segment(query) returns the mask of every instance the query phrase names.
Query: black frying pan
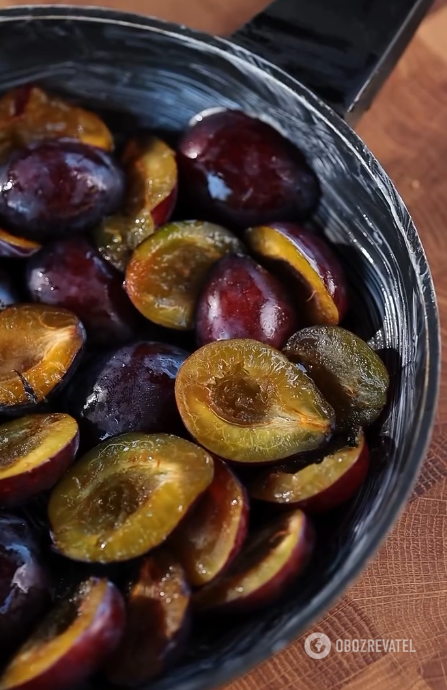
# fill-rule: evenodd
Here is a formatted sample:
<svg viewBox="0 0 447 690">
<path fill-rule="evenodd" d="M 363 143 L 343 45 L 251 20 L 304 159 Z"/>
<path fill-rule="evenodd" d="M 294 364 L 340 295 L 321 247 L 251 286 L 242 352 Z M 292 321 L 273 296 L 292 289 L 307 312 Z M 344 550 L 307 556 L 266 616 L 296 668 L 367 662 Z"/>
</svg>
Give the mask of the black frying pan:
<svg viewBox="0 0 447 690">
<path fill-rule="evenodd" d="M 352 289 L 351 321 L 356 331 L 381 351 L 393 377 L 389 408 L 373 438 L 373 468 L 359 496 L 321 536 L 311 573 L 280 604 L 249 618 L 242 618 L 231 628 L 220 624 L 196 636 L 186 661 L 149 687 L 159 690 L 207 690 L 228 682 L 289 643 L 327 609 L 363 568 L 393 524 L 414 483 L 429 440 L 433 422 L 439 378 L 439 329 L 435 297 L 428 265 L 413 222 L 389 178 L 355 133 L 319 98 L 291 76 L 234 43 L 198 34 L 186 29 L 142 17 L 79 7 L 23 7 L 0 12 L 0 90 L 32 80 L 82 101 L 95 108 L 114 112 L 114 123 L 132 120 L 133 125 L 175 131 L 184 127 L 196 112 L 215 106 L 240 107 L 271 122 L 303 149 L 322 182 L 323 196 L 315 221 L 340 251 Z M 84 687 L 104 690 L 104 681 L 92 682 Z M 340 111 L 349 104 L 336 103 Z"/>
</svg>

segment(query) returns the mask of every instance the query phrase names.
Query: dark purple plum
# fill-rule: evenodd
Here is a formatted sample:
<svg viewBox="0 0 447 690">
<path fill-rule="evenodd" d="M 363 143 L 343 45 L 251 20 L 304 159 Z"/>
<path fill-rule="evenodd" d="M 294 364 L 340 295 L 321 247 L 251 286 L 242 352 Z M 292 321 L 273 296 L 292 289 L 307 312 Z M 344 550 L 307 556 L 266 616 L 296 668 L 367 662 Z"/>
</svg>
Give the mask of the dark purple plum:
<svg viewBox="0 0 447 690">
<path fill-rule="evenodd" d="M 131 431 L 176 433 L 182 430 L 182 426 L 175 402 L 174 387 L 178 370 L 189 354 L 185 351 L 172 345 L 148 341 L 140 341 L 94 359 L 71 385 L 67 392 L 67 409 L 79 422 L 83 439 L 87 439 L 92 443 L 97 443 L 113 436 Z"/>
<path fill-rule="evenodd" d="M 81 320 L 91 341 L 97 344 L 110 344 L 124 342 L 131 339 L 135 331 L 138 315 L 130 301 L 122 285 L 122 276 L 82 237 L 75 237 L 65 240 L 57 241 L 46 246 L 29 259 L 27 266 L 27 287 L 33 301 L 63 307 L 75 313 Z"/>
<path fill-rule="evenodd" d="M 0 311 L 14 304 L 16 304 L 20 301 L 18 292 L 10 275 L 4 270 L 0 269 Z"/>
<path fill-rule="evenodd" d="M 124 177 L 122 172 L 109 154 L 102 150 L 74 140 L 66 139 L 53 139 L 35 143 L 13 152 L 0 168 L 0 219 L 11 232 L 35 240 L 66 237 L 68 233 L 83 231 L 98 224 L 104 216 L 113 212 L 120 206 L 124 189 Z"/>
<path fill-rule="evenodd" d="M 199 346 L 218 340 L 224 340 L 236 338 L 250 338 L 280 349 L 297 328 L 297 318 L 293 303 L 286 290 L 277 279 L 248 256 L 236 254 L 226 256 L 213 268 L 199 300 L 196 315 L 196 325 L 197 341 Z"/>
<path fill-rule="evenodd" d="M 36 621 L 44 611 L 49 602 L 48 576 L 41 562 L 40 549 L 27 522 L 22 518 L 9 513 L 1 513 L 0 519 L 0 659 L 2 659 L 27 637 Z"/>
<path fill-rule="evenodd" d="M 185 131 L 179 143 L 177 160 L 180 174 L 180 189 L 184 198 L 197 217 L 241 228 L 271 221 L 290 220 L 307 217 L 316 207 L 320 193 L 318 179 L 308 164 L 302 152 L 270 125 L 239 111 L 225 110 L 203 116 Z"/>
</svg>

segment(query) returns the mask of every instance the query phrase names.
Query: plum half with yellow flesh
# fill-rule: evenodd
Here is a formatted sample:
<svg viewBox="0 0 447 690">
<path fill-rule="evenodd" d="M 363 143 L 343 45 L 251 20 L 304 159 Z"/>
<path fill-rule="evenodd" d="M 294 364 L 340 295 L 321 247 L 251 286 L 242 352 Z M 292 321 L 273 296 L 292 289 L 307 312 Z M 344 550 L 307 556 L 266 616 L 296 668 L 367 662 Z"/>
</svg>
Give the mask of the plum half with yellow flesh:
<svg viewBox="0 0 447 690">
<path fill-rule="evenodd" d="M 175 385 L 177 405 L 184 424 L 193 437 L 207 449 L 223 458 L 244 463 L 271 462 L 320 447 L 331 434 L 334 421 L 333 410 L 320 393 L 311 379 L 274 348 L 251 339 L 236 339 L 214 342 L 204 346 L 191 355 L 180 368 Z"/>
<path fill-rule="evenodd" d="M 275 468 L 269 471 L 265 471 L 249 484 L 249 492 L 251 497 L 262 501 L 290 507 L 298 507 L 308 512 L 319 513 L 329 510 L 350 499 L 359 488 L 365 479 L 369 468 L 369 453 L 363 432 L 359 430 L 352 445 L 345 444 L 331 452 L 327 452 L 318 462 L 314 462 L 300 468 Z"/>
<path fill-rule="evenodd" d="M 77 364 L 86 339 L 84 328 L 78 318 L 67 310 L 46 305 L 20 304 L 9 307 L 0 313 L 0 413 L 15 413 L 28 408 L 32 408 L 43 401 L 52 393 L 72 374 Z"/>
<path fill-rule="evenodd" d="M 347 307 L 347 286 L 343 270 L 331 247 L 315 234 L 294 223 L 272 223 L 272 224 L 249 228 L 244 234 L 244 238 L 259 260 L 263 260 L 272 268 L 288 276 L 293 280 L 297 308 L 305 325 L 322 324 L 338 324 L 345 315 Z"/>
<path fill-rule="evenodd" d="M 64 473 L 74 459 L 79 445 L 79 432 L 77 422 L 67 414 L 59 413 L 29 415 L 0 425 L 0 507 L 10 507 L 20 505 L 38 494 L 51 488 Z"/>
<path fill-rule="evenodd" d="M 19 148 L 43 139 L 67 137 L 77 139 L 84 143 L 109 151 L 113 149 L 113 138 L 111 133 L 103 122 L 95 113 L 73 105 L 62 99 L 48 94 L 38 86 L 26 85 L 6 92 L 0 99 L 0 154 L 4 155 L 14 148 Z"/>
<path fill-rule="evenodd" d="M 195 444 L 175 436 L 159 434 L 128 433 L 108 440 L 93 449 L 77 462 L 54 488 L 50 498 L 48 510 L 54 544 L 62 554 L 75 560 L 103 563 L 128 560 L 144 554 L 164 541 L 177 525 L 197 498 L 207 489 L 213 479 L 213 459 L 207 452 Z"/>
<path fill-rule="evenodd" d="M 255 610 L 271 604 L 281 596 L 286 588 L 293 583 L 306 567 L 314 547 L 314 531 L 309 519 L 299 508 L 286 514 L 278 516 L 265 527 L 253 533 L 247 541 L 242 550 L 227 571 L 197 592 L 193 597 L 193 603 L 196 610 L 207 612 L 235 613 Z"/>
<path fill-rule="evenodd" d="M 9 258 L 24 259 L 30 257 L 40 249 L 42 245 L 37 242 L 24 238 L 16 236 L 0 228 L 0 258 Z"/>
<path fill-rule="evenodd" d="M 199 295 L 211 266 L 228 253 L 242 251 L 242 244 L 234 235 L 224 228 L 210 223 L 195 221 L 184 221 L 167 224 L 146 240 L 134 251 L 126 271 L 125 287 L 130 298 L 137 309 L 147 318 L 159 325 L 180 330 L 191 330 L 194 325 L 194 313 Z"/>
<path fill-rule="evenodd" d="M 340 327 L 314 326 L 299 331 L 290 338 L 283 351 L 290 361 L 304 365 L 309 375 L 335 410 L 337 423 L 340 428 L 349 428 L 371 424 L 379 415 L 386 403 L 389 384 L 389 374 L 383 362 L 367 343 L 351 332 Z"/>
<path fill-rule="evenodd" d="M 190 592 L 182 566 L 165 550 L 159 550 L 144 558 L 127 597 L 127 622 L 122 639 L 114 657 L 107 666 L 106 673 L 109 680 L 120 687 L 133 687 L 158 676 L 176 660 L 183 650 L 188 637 Z"/>
<path fill-rule="evenodd" d="M 249 506 L 245 488 L 225 463 L 215 458 L 214 467 L 214 477 L 211 485 L 175 531 L 170 540 L 170 545 L 184 567 L 189 581 L 194 586 L 202 586 L 213 579 L 234 560 L 241 548 L 247 535 Z"/>
<path fill-rule="evenodd" d="M 75 592 L 56 603 L 28 640 L 16 653 L 0 678 L 0 690 L 62 690 L 77 685 L 101 667 L 117 646 L 122 635 L 125 621 L 125 609 L 123 599 L 118 589 L 109 580 L 92 577 L 79 585 Z"/>
</svg>

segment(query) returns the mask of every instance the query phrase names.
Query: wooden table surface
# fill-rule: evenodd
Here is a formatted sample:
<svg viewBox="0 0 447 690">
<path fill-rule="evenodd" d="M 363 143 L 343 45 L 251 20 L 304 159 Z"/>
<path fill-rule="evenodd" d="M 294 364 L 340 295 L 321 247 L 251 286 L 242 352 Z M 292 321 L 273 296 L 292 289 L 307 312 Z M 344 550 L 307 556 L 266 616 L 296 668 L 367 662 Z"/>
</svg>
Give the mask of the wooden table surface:
<svg viewBox="0 0 447 690">
<path fill-rule="evenodd" d="M 328 634 L 333 643 L 337 638 L 411 639 L 415 652 L 365 652 L 337 653 L 333 649 L 325 659 L 317 660 L 308 657 L 304 650 L 304 639 L 310 631 L 293 645 L 230 686 L 226 690 L 409 690 L 447 690 L 447 421 L 447 376 L 443 377 L 438 416 L 431 447 L 409 504 L 379 553 L 349 592 L 313 629 Z M 387 170 L 407 204 L 418 228 L 429 259 L 436 286 L 444 334 L 447 321 L 447 40 L 447 0 L 438 0 L 378 98 L 358 127 L 358 131 Z M 131 0 L 96 0 L 98 4 L 161 16 L 217 33 L 228 33 L 269 1 L 263 0 Z M 443 365 L 447 363 L 446 348 L 443 349 Z M 0 0 L 0 6 L 12 3 Z"/>
</svg>

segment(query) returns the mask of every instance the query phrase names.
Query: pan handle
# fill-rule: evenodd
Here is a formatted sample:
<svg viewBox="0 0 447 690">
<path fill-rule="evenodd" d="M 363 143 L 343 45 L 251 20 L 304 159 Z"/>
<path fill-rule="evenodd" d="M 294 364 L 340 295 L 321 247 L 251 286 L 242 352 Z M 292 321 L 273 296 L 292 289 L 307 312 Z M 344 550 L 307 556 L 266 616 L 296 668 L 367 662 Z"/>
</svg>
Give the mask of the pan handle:
<svg viewBox="0 0 447 690">
<path fill-rule="evenodd" d="M 355 124 L 374 98 L 408 44 L 433 0 L 276 0 L 270 7 L 233 35 L 232 40 L 267 59 L 309 87 L 351 124 Z"/>
</svg>

